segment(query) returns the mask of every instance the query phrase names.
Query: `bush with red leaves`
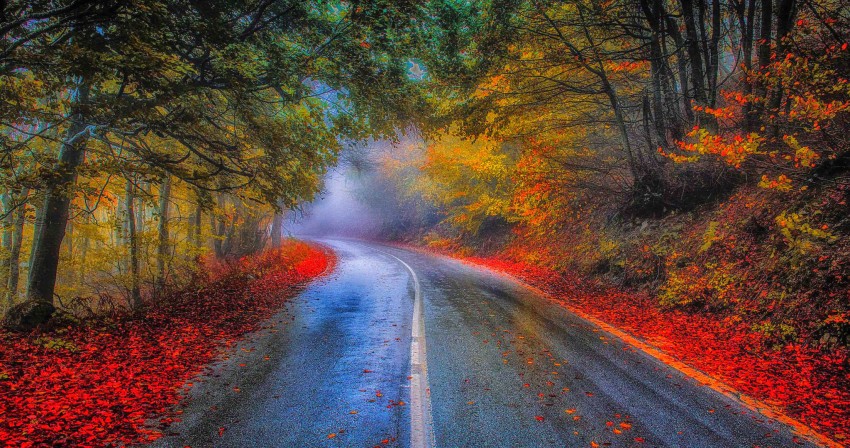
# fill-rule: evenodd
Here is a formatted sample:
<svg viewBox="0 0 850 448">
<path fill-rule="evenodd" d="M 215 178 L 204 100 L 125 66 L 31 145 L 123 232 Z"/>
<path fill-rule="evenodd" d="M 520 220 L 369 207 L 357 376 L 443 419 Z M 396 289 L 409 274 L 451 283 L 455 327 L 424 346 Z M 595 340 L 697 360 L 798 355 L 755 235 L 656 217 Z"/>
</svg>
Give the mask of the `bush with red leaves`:
<svg viewBox="0 0 850 448">
<path fill-rule="evenodd" d="M 287 241 L 282 248 L 233 262 L 207 265 L 204 277 L 185 290 L 161 300 L 141 317 L 121 319 L 109 322 L 97 321 L 36 334 L 21 335 L 0 331 L 0 443 L 10 447 L 49 446 L 113 446 L 149 442 L 161 436 L 159 429 L 175 419 L 170 410 L 181 399 L 180 388 L 239 337 L 258 328 L 263 320 L 272 316 L 299 287 L 324 273 L 334 262 L 329 252 L 301 242 Z"/>
</svg>

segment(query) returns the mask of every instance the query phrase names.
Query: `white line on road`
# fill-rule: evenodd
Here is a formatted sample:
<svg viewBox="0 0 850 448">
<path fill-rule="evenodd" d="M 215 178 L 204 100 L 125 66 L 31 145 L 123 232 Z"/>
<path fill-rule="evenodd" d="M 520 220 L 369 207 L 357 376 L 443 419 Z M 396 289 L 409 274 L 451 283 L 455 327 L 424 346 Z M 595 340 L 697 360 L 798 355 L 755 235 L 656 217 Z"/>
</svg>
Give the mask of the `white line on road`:
<svg viewBox="0 0 850 448">
<path fill-rule="evenodd" d="M 411 401 L 411 437 L 410 444 L 411 448 L 431 448 L 436 446 L 433 429 L 433 425 L 428 378 L 424 315 L 420 283 L 414 270 L 405 262 L 394 255 L 381 251 L 397 260 L 406 267 L 411 275 L 414 286 L 414 300 L 412 324 L 411 355 L 411 385 L 410 389 Z"/>
</svg>

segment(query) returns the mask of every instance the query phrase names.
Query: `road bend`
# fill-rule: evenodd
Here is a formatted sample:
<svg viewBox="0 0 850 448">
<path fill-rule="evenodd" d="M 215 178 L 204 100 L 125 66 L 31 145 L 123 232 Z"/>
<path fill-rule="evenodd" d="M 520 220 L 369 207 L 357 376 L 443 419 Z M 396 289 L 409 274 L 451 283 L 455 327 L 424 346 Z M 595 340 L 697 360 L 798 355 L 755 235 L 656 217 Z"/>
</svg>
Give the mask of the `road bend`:
<svg viewBox="0 0 850 448">
<path fill-rule="evenodd" d="M 782 447 L 813 446 L 795 438 L 789 429 L 700 384 L 504 276 L 446 258 L 361 241 L 320 240 L 337 251 L 338 265 L 333 273 L 309 286 L 258 332 L 229 351 L 227 358 L 211 367 L 188 391 L 181 422 L 173 424 L 158 446 L 227 447 L 377 446 L 432 447 L 655 447 Z"/>
</svg>

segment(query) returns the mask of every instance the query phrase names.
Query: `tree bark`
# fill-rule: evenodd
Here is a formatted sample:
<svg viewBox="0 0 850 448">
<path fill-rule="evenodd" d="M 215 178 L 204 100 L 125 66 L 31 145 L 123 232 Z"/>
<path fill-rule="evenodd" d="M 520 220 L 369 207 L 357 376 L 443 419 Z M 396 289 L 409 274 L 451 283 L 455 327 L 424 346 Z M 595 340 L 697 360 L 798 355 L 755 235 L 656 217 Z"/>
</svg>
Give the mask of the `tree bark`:
<svg viewBox="0 0 850 448">
<path fill-rule="evenodd" d="M 688 122 L 688 127 L 693 122 L 694 118 L 691 102 L 692 98 L 688 73 L 688 64 L 685 57 L 679 55 L 677 58 L 677 69 L 679 76 L 679 83 L 683 101 L 681 106 L 685 117 Z M 667 16 L 665 21 L 666 25 L 665 29 L 673 40 L 676 46 L 676 52 L 687 51 L 685 50 L 686 43 L 679 30 L 678 25 L 672 17 Z"/>
<path fill-rule="evenodd" d="M 194 220 L 192 240 L 195 247 L 200 248 L 201 246 L 203 210 L 203 206 L 199 203 L 195 205 L 194 216 Z"/>
<path fill-rule="evenodd" d="M 135 189 L 132 181 L 129 178 L 126 183 L 125 196 L 126 210 L 127 241 L 129 246 L 130 288 L 130 306 L 131 310 L 136 311 L 141 308 L 141 299 L 139 275 L 139 267 L 138 244 L 136 232 L 135 209 Z"/>
<path fill-rule="evenodd" d="M 9 259 L 9 272 L 6 287 L 7 285 L 6 297 L 7 309 L 14 305 L 17 296 L 20 274 L 20 259 L 23 237 L 23 233 L 26 220 L 26 206 L 25 201 L 29 194 L 29 189 L 24 189 L 21 193 L 19 201 L 21 202 L 15 212 L 14 223 Z"/>
<path fill-rule="evenodd" d="M 271 245 L 273 249 L 280 247 L 281 243 L 281 238 L 283 219 L 283 215 L 279 212 L 275 212 L 272 223 L 271 230 L 270 229 L 271 237 Z"/>
<path fill-rule="evenodd" d="M 214 248 L 214 252 L 217 258 L 224 258 L 224 235 L 226 231 L 226 225 L 223 214 L 224 208 L 224 197 L 223 193 L 218 193 L 217 198 L 218 214 L 222 216 L 216 217 L 216 213 L 210 214 L 211 222 L 213 228 L 214 238 L 213 242 Z"/>
<path fill-rule="evenodd" d="M 772 32 L 773 6 L 772 0 L 761 0 L 761 14 L 759 40 L 757 51 L 759 74 L 764 74 L 769 67 L 770 63 Z M 753 86 L 753 91 L 755 97 L 751 115 L 752 119 L 751 128 L 755 130 L 759 129 L 762 124 L 762 117 L 766 102 L 767 90 L 765 82 L 761 79 L 757 79 Z"/>
<path fill-rule="evenodd" d="M 160 190 L 158 233 L 157 268 L 157 284 L 160 289 L 164 288 L 166 283 L 167 267 L 170 254 L 169 227 L 169 218 L 171 183 L 170 175 L 166 175 L 161 185 Z"/>
<path fill-rule="evenodd" d="M 711 10 L 712 30 L 709 46 L 708 83 L 708 103 L 711 108 L 716 107 L 719 64 L 719 50 L 721 19 L 721 15 L 720 0 L 712 0 L 712 12 Z"/>
<path fill-rule="evenodd" d="M 2 212 L 3 216 L 2 223 L 2 235 L 0 238 L 0 246 L 2 246 L 2 260 L 0 260 L 0 276 L 1 284 L 6 284 L 6 281 L 10 266 L 10 255 L 12 243 L 12 232 L 14 216 L 13 203 L 13 199 L 10 192 L 0 194 L 0 204 L 2 204 Z"/>
<path fill-rule="evenodd" d="M 652 119 L 657 140 L 659 146 L 668 151 L 667 135 L 668 127 L 674 126 L 666 120 L 665 104 L 670 98 L 668 73 L 671 72 L 662 48 L 663 37 L 661 17 L 663 13 L 663 6 L 660 0 L 653 0 L 651 6 L 648 0 L 640 0 L 641 8 L 652 33 L 649 39 L 651 76 L 652 82 Z M 647 116 L 646 109 L 643 114 Z M 679 132 L 673 132 L 675 136 Z"/>
<path fill-rule="evenodd" d="M 87 264 L 86 264 L 88 252 L 90 245 L 90 239 L 87 231 L 83 236 L 83 239 L 81 243 L 80 256 L 80 264 L 79 269 L 77 272 L 77 276 L 76 281 L 81 281 L 85 278 L 86 268 Z M 87 219 L 87 224 L 91 221 Z"/>
<path fill-rule="evenodd" d="M 784 58 L 787 51 L 786 39 L 792 30 L 796 13 L 796 0 L 779 0 L 776 13 L 776 58 L 780 60 Z M 772 111 L 779 111 L 784 93 L 784 88 L 780 79 L 771 93 L 768 107 Z M 774 127 L 774 135 L 778 132 Z"/>
<path fill-rule="evenodd" d="M 693 93 L 693 97 L 698 104 L 705 105 L 706 103 L 705 84 L 705 72 L 703 68 L 703 62 L 699 42 L 699 38 L 697 28 L 694 17 L 694 9 L 693 0 L 680 0 L 685 28 L 686 38 L 685 45 L 688 56 L 692 77 Z"/>
<path fill-rule="evenodd" d="M 54 168 L 55 176 L 46 188 L 38 222 L 36 228 L 28 281 L 27 296 L 28 300 L 48 305 L 43 309 L 52 309 L 59 261 L 60 250 L 68 220 L 71 200 L 74 195 L 73 189 L 78 169 L 84 159 L 86 147 L 86 132 L 87 126 L 83 112 L 89 100 L 90 89 L 86 83 L 81 83 L 72 97 L 70 124 L 60 149 L 57 162 Z M 51 313 L 43 313 L 40 320 L 46 320 Z"/>
<path fill-rule="evenodd" d="M 741 33 L 742 62 L 744 67 L 743 86 L 743 94 L 747 99 L 742 106 L 742 111 L 744 118 L 743 124 L 745 133 L 749 133 L 753 131 L 752 103 L 749 98 L 753 92 L 752 75 L 752 57 L 755 14 L 757 0 L 738 0 L 734 5 Z"/>
</svg>

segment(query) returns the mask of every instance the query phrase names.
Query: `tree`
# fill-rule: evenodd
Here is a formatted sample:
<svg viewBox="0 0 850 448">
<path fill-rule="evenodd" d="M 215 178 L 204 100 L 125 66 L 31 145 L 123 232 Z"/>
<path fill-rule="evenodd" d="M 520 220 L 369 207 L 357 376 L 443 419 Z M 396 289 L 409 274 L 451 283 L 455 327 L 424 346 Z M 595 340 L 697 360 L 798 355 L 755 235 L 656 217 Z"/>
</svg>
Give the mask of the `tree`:
<svg viewBox="0 0 850 448">
<path fill-rule="evenodd" d="M 50 169 L 32 185 L 40 199 L 27 292 L 28 299 L 51 311 L 58 267 L 59 252 L 79 187 L 76 181 L 82 171 L 88 176 L 119 170 L 125 164 L 161 172 L 201 189 L 231 192 L 245 199 L 292 207 L 316 193 L 326 166 L 334 161 L 339 137 L 361 138 L 391 133 L 396 123 L 409 117 L 416 99 L 405 70 L 406 52 L 416 45 L 415 18 L 420 12 L 415 3 L 378 1 L 361 4 L 267 0 L 248 4 L 226 0 L 199 3 L 176 0 L 138 0 L 130 2 L 86 2 L 58 0 L 45 5 L 11 2 L 4 4 L 1 25 L 6 32 L 0 51 L 0 75 L 21 87 L 12 93 L 51 106 L 33 109 L 31 100 L 0 111 L 4 123 L 41 119 L 47 128 L 32 135 L 28 145 L 47 140 L 49 131 L 63 135 Z"/>
</svg>

